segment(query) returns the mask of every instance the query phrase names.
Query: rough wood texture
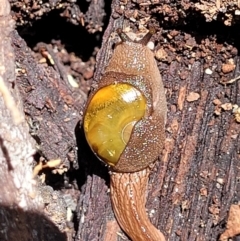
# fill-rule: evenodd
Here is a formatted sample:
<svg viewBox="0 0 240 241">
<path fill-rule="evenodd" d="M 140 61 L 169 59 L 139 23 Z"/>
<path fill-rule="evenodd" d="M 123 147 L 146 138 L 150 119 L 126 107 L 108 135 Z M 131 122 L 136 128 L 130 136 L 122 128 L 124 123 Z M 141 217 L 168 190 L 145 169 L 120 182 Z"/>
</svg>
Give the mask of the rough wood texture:
<svg viewBox="0 0 240 241">
<path fill-rule="evenodd" d="M 118 28 L 129 26 L 134 33 L 141 27 L 150 23 L 157 29 L 153 39 L 156 43 L 156 55 L 167 96 L 168 112 L 166 131 L 167 138 L 164 151 L 151 173 L 148 187 L 147 204 L 147 211 L 152 223 L 161 230 L 169 241 L 216 241 L 224 230 L 230 205 L 240 201 L 239 169 L 239 125 L 235 120 L 231 108 L 221 104 L 240 104 L 240 80 L 226 85 L 220 83 L 240 75 L 238 54 L 239 42 L 239 27 L 232 21 L 232 27 L 227 28 L 220 22 L 206 23 L 200 13 L 208 14 L 206 11 L 198 12 L 194 3 L 186 1 L 127 1 L 114 0 L 111 7 L 111 16 L 104 34 L 101 49 L 98 54 L 94 81 L 98 81 L 105 69 L 112 53 L 112 47 L 116 40 L 113 33 Z M 23 99 L 25 112 L 32 117 L 35 123 L 36 117 L 43 116 L 41 128 L 34 132 L 36 140 L 41 140 L 42 155 L 48 159 L 59 155 L 70 170 L 73 183 L 77 181 L 76 189 L 81 191 L 74 221 L 76 234 L 68 235 L 68 240 L 87 241 L 112 241 L 129 240 L 120 229 L 114 217 L 109 196 L 109 178 L 106 167 L 97 160 L 90 151 L 77 124 L 77 117 L 81 118 L 84 96 L 79 92 L 72 92 L 64 78 L 64 71 L 50 67 L 44 68 L 35 61 L 25 43 L 15 32 L 11 37 L 18 61 L 16 68 L 28 70 L 19 74 L 17 84 L 21 91 L 21 100 L 18 95 L 14 82 L 15 76 L 13 52 L 9 35 L 13 28 L 9 15 L 9 7 L 6 1 L 0 0 L 0 76 L 10 91 L 21 113 L 20 103 Z M 9 224 L 5 232 L 0 232 L 0 240 L 66 240 L 66 235 L 61 233 L 43 214 L 35 211 L 41 204 L 38 198 L 32 199 L 31 193 L 35 190 L 31 182 L 32 174 L 32 155 L 34 148 L 25 123 L 14 125 L 11 111 L 0 97 L 1 127 L 0 180 L 2 188 L 0 194 L 1 201 L 0 230 L 4 222 Z M 82 14 L 75 4 L 64 3 L 65 10 L 63 16 L 75 24 L 87 22 L 87 30 L 92 33 L 103 26 L 103 1 L 92 0 L 89 6 L 88 16 Z M 44 13 L 52 11 L 47 3 L 41 8 L 38 2 L 14 1 L 12 5 L 14 10 L 13 15 L 18 24 L 30 23 L 42 17 Z M 78 153 L 79 169 L 75 171 L 76 166 L 75 140 L 79 149 Z M 91 24 L 91 17 L 96 10 L 102 18 L 96 18 Z M 62 124 L 64 109 L 71 118 Z M 65 94 L 75 96 L 69 105 L 69 99 L 64 99 Z M 216 4 L 226 4 L 227 1 L 217 1 Z M 214 13 L 218 15 L 222 11 L 218 8 Z M 46 92 L 51 98 L 46 102 Z M 70 113 L 78 113 L 74 119 Z M 49 120 L 52 125 L 54 129 L 47 125 Z M 41 91 L 33 93 L 41 86 Z M 55 136 L 60 141 L 55 143 Z M 48 132 L 52 134 L 49 140 Z M 81 45 L 80 48 L 89 48 Z M 40 11 L 35 11 L 35 6 Z M 86 92 L 87 88 L 81 87 Z"/>
<path fill-rule="evenodd" d="M 31 162 L 32 164 L 32 155 L 34 152 L 33 143 L 27 134 L 27 126 L 23 121 L 23 116 L 21 100 L 17 88 L 14 88 L 15 72 L 14 55 L 10 39 L 10 33 L 13 29 L 14 25 L 10 15 L 10 7 L 8 1 L 2 0 L 1 2 L 0 15 L 0 36 L 1 34 L 0 43 L 0 89 L 1 99 L 0 108 L 1 121 L 0 136 L 1 150 L 0 154 L 1 172 L 1 177 L 0 179 L 2 188 L 0 193 L 1 197 L 1 205 L 11 203 L 23 208 L 28 208 L 28 203 L 32 203 L 32 207 L 38 207 L 38 201 L 34 204 L 29 196 L 32 191 L 33 193 L 33 187 L 31 183 L 32 177 Z M 21 190 L 21 194 L 17 192 L 19 188 Z M 11 102 L 11 106 L 7 105 Z M 26 175 L 22 175 L 23 171 Z M 18 114 L 17 117 L 14 112 Z"/>
<path fill-rule="evenodd" d="M 66 240 L 66 236 L 59 231 L 50 220 L 43 215 L 43 207 L 41 198 L 37 190 L 35 183 L 32 178 L 32 173 L 33 155 L 35 151 L 34 147 L 34 143 L 28 132 L 28 128 L 23 116 L 22 101 L 15 83 L 15 57 L 11 42 L 10 34 L 13 30 L 15 24 L 10 15 L 10 6 L 7 0 L 1 0 L 0 3 L 0 91 L 0 114 L 1 118 L 0 131 L 0 184 L 1 188 L 0 195 L 0 240 L 6 241 L 13 240 L 25 241 L 28 240 L 56 240 Z"/>
<path fill-rule="evenodd" d="M 15 30 L 12 34 L 12 39 L 19 71 L 16 81 L 19 88 L 24 105 L 24 110 L 30 129 L 30 133 L 37 142 L 37 148 L 47 160 L 60 158 L 62 161 L 62 165 L 69 167 L 69 161 L 74 161 L 76 166 L 76 144 L 74 130 L 80 118 L 79 110 L 83 104 L 84 100 L 83 99 L 78 91 L 72 91 L 70 87 L 65 73 L 61 75 L 61 70 L 57 68 L 64 68 L 54 60 L 56 72 L 53 67 L 43 68 L 34 58 L 31 51 L 27 47 L 26 43 L 21 38 Z M 41 43 L 39 48 L 48 48 L 48 46 Z M 48 50 L 51 54 L 51 49 Z"/>
<path fill-rule="evenodd" d="M 234 202 L 239 201 L 239 185 L 237 181 L 239 176 L 239 125 L 234 119 L 234 115 L 229 111 L 222 111 L 220 115 L 215 114 L 216 107 L 212 102 L 217 99 L 221 99 L 222 103 L 228 103 L 239 104 L 240 99 L 239 94 L 240 82 L 235 82 L 231 85 L 224 86 L 219 82 L 223 78 L 230 79 L 239 74 L 238 59 L 233 53 L 234 62 L 237 66 L 234 76 L 219 74 L 222 64 L 227 60 L 228 56 L 223 57 L 219 52 L 215 53 L 215 48 L 220 47 L 214 39 L 208 39 L 207 35 L 195 33 L 190 30 L 192 34 L 189 40 L 187 35 L 176 40 L 179 46 L 174 45 L 177 50 L 181 46 L 182 50 L 179 54 L 171 51 L 165 58 L 171 58 L 172 54 L 180 58 L 170 60 L 169 65 L 160 62 L 159 66 L 167 93 L 168 109 L 167 131 L 168 136 L 163 154 L 151 176 L 148 187 L 147 208 L 151 220 L 164 234 L 170 241 L 183 240 L 218 240 L 219 235 L 223 232 L 230 205 Z M 80 220 L 84 220 L 79 227 L 77 240 L 103 240 L 111 230 L 108 225 L 114 221 L 111 210 L 109 198 L 107 193 L 100 196 L 90 190 L 107 189 L 108 185 L 98 176 L 93 175 L 82 187 L 81 204 L 88 203 L 92 204 L 79 210 Z M 119 6 L 119 1 L 113 1 L 112 8 L 113 12 L 103 39 L 102 48 L 98 55 L 95 79 L 99 79 L 103 70 L 103 66 L 106 66 L 111 52 L 112 40 L 110 34 L 123 24 L 122 18 L 116 18 L 116 10 Z M 211 62 L 203 57 L 188 60 L 184 46 L 188 41 L 204 53 L 210 49 Z M 201 97 L 194 101 L 186 101 L 190 92 L 198 93 Z M 190 39 L 201 38 L 206 49 L 201 49 L 201 45 L 192 43 Z M 161 49 L 162 38 L 160 33 L 154 37 L 158 44 L 155 49 Z M 129 239 L 122 232 L 118 236 L 108 240 L 127 240 Z M 207 74 L 206 68 L 217 69 L 215 73 Z M 190 46 L 189 53 L 195 53 Z M 218 33 L 218 39 L 222 39 L 222 35 Z M 169 36 L 170 46 L 173 41 Z M 181 31 L 177 31 L 177 35 L 181 35 Z M 92 205 L 95 201 L 99 205 Z M 93 158 L 89 156 L 88 161 Z"/>
</svg>

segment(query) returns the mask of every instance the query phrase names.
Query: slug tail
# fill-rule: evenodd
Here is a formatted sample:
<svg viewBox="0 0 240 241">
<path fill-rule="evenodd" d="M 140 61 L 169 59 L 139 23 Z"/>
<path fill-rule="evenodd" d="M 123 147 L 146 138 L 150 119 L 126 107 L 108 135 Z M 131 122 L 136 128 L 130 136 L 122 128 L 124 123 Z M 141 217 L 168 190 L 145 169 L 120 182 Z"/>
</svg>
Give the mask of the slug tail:
<svg viewBox="0 0 240 241">
<path fill-rule="evenodd" d="M 130 173 L 112 173 L 110 186 L 111 190 L 111 197 L 113 209 L 118 222 L 121 227 L 133 241 L 165 241 L 164 235 L 153 225 L 151 223 L 148 217 L 145 209 L 146 199 L 146 192 L 149 176 L 150 170 L 151 169 L 147 168 L 138 172 Z"/>
</svg>

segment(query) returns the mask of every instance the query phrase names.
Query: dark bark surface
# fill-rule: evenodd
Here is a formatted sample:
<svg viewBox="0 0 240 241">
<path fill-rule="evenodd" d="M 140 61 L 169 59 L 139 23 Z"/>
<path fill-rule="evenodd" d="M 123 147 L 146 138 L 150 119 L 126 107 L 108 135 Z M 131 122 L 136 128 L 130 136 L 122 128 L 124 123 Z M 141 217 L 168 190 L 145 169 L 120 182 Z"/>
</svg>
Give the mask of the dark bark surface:
<svg viewBox="0 0 240 241">
<path fill-rule="evenodd" d="M 39 150 L 34 161 L 39 163 L 39 155 L 46 162 L 52 159 L 61 159 L 61 164 L 53 169 L 54 175 L 49 169 L 41 171 L 46 175 L 43 185 L 37 186 L 44 200 L 45 212 L 35 212 L 43 203 L 28 202 L 26 214 L 14 200 L 18 198 L 18 191 L 12 183 L 6 164 L 0 173 L 1 179 L 7 181 L 3 183 L 17 194 L 5 199 L 7 204 L 14 202 L 16 209 L 10 211 L 8 205 L 4 206 L 0 219 L 1 224 L 17 213 L 21 221 L 16 235 L 21 235 L 21 223 L 28 221 L 29 225 L 22 240 L 41 240 L 30 237 L 30 231 L 36 229 L 39 235 L 50 230 L 51 235 L 43 240 L 69 240 L 86 241 L 99 240 L 104 241 L 129 240 L 120 229 L 114 217 L 109 196 L 109 177 L 107 167 L 92 154 L 85 140 L 80 124 L 88 91 L 93 77 L 92 86 L 100 79 L 111 56 L 114 44 L 118 41 L 114 34 L 117 28 L 130 28 L 130 32 L 137 33 L 139 29 L 154 25 L 156 32 L 152 39 L 155 43 L 155 53 L 166 91 L 168 110 L 165 147 L 151 174 L 148 187 L 147 211 L 153 224 L 161 230 L 169 241 L 217 240 L 226 227 L 226 222 L 230 205 L 240 201 L 239 167 L 240 153 L 238 115 L 233 113 L 234 105 L 240 105 L 240 81 L 227 82 L 239 75 L 239 29 L 237 15 L 225 15 L 218 9 L 211 12 L 200 10 L 200 6 L 186 1 L 148 1 L 120 1 L 116 0 L 112 2 L 110 15 L 110 2 L 94 1 L 80 3 L 55 1 L 41 3 L 29 1 L 10 1 L 12 8 L 12 15 L 18 26 L 17 30 L 12 32 L 10 40 L 16 57 L 15 64 L 17 70 L 16 85 L 20 92 L 26 119 L 32 137 L 26 137 L 32 144 L 35 139 L 35 149 Z M 93 68 L 100 38 L 99 31 L 106 27 L 96 61 L 94 77 Z M 14 79 L 13 62 L 3 64 L 12 71 L 10 79 Z M 74 77 L 78 87 L 74 87 L 69 80 L 69 75 Z M 232 14 L 232 10 L 226 2 L 222 0 L 221 4 Z M 55 190 L 45 193 L 46 184 L 53 186 Z M 15 240 L 17 236 L 7 236 L 0 240 Z M 66 217 L 69 209 L 73 212 L 72 218 Z M 32 164 L 27 161 L 29 176 Z M 68 202 L 76 204 L 78 200 L 77 207 L 72 207 Z M 46 216 L 50 218 L 57 226 L 53 225 Z M 6 110 L 6 106 L 2 104 L 1 109 Z M 0 21 L 2 29 L 6 26 Z M 110 17 L 104 18 L 109 11 Z M 44 224 L 38 228 L 38 222 Z M 15 232 L 9 227 L 10 233 Z M 238 9 L 234 4 L 233 9 Z M 9 126 L 13 125 L 9 120 Z"/>
<path fill-rule="evenodd" d="M 36 185 L 32 178 L 32 174 L 34 147 L 34 142 L 28 132 L 28 127 L 24 119 L 23 109 L 21 96 L 15 82 L 15 55 L 11 43 L 11 33 L 14 28 L 14 22 L 10 14 L 10 6 L 8 1 L 2 0 L 0 4 L 0 90 L 1 94 L 0 103 L 1 129 L 0 127 L 0 183 L 1 187 L 0 196 L 0 240 L 6 241 L 13 240 L 25 241 L 28 240 L 67 240 L 66 234 L 61 232 L 52 221 L 45 216 L 43 212 L 43 206 L 39 191 Z"/>
<path fill-rule="evenodd" d="M 239 35 L 232 32 L 234 28 L 224 30 L 229 33 L 228 38 L 221 30 L 221 24 L 206 24 L 196 17 L 195 23 L 184 26 L 171 27 L 167 30 L 160 29 L 156 19 L 152 19 L 152 23 L 159 31 L 154 38 L 157 43 L 156 49 L 163 49 L 166 55 L 159 64 L 166 90 L 168 103 L 168 119 L 166 127 L 167 137 L 165 149 L 150 178 L 147 202 L 147 210 L 152 221 L 166 236 L 170 240 L 217 240 L 225 228 L 229 208 L 231 204 L 239 201 L 238 183 L 239 171 L 239 125 L 235 120 L 231 111 L 225 111 L 220 107 L 221 114 L 219 116 L 217 110 L 218 105 L 214 105 L 215 99 L 220 100 L 222 104 L 226 103 L 239 104 L 239 92 L 240 82 L 235 82 L 230 85 L 224 85 L 219 82 L 239 76 L 239 60 L 236 54 L 237 41 Z M 116 230 L 109 199 L 107 193 L 95 195 L 95 189 L 107 190 L 108 186 L 96 172 L 83 186 L 80 201 L 85 208 L 80 209 L 80 217 L 85 219 L 79 226 L 77 240 L 129 240 L 122 233 L 109 239 L 108 233 Z M 94 79 L 99 80 L 102 66 L 106 65 L 112 47 L 110 34 L 120 26 L 124 25 L 122 19 L 117 19 L 115 10 L 110 19 L 109 24 L 104 36 L 101 50 L 98 55 L 98 60 Z M 233 58 L 236 68 L 227 75 L 222 73 L 222 66 L 229 58 Z M 190 92 L 199 93 L 199 99 L 192 101 L 190 97 Z M 116 1 L 112 4 L 112 9 L 118 9 L 120 3 Z M 207 69 L 213 70 L 210 75 Z M 163 25 L 170 24 L 163 21 Z"/>
</svg>

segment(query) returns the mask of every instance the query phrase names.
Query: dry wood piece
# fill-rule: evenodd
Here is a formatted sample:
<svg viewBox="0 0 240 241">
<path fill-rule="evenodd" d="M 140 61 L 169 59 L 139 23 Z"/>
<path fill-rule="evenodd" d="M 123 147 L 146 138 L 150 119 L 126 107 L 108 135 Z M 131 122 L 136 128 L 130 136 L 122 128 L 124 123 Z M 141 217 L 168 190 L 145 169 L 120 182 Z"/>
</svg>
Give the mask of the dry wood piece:
<svg viewBox="0 0 240 241">
<path fill-rule="evenodd" d="M 198 93 L 194 92 L 190 92 L 187 97 L 187 101 L 190 102 L 192 102 L 197 100 L 201 97 L 200 96 Z"/>
<path fill-rule="evenodd" d="M 34 201 L 28 195 L 35 190 L 32 180 L 32 163 L 33 159 L 32 155 L 35 153 L 33 142 L 28 134 L 27 126 L 25 122 L 19 121 L 23 115 L 21 100 L 17 88 L 14 88 L 12 84 L 15 80 L 14 55 L 11 43 L 10 33 L 13 29 L 14 25 L 10 15 L 10 7 L 7 0 L 0 0 L 0 7 L 0 69 L 1 90 L 0 101 L 0 114 L 1 118 L 0 139 L 0 162 L 1 166 L 0 173 L 0 180 L 2 188 L 0 193 L 1 199 L 0 205 L 15 205 L 20 208 L 21 207 L 27 210 L 32 208 L 41 206 L 38 200 Z M 17 192 L 20 188 L 21 193 Z"/>
<path fill-rule="evenodd" d="M 178 100 L 178 106 L 179 110 L 182 110 L 183 108 L 184 103 L 185 99 L 186 91 L 186 86 L 184 86 L 180 88 Z"/>
<path fill-rule="evenodd" d="M 30 128 L 30 132 L 37 143 L 37 149 L 44 154 L 45 159 L 50 160 L 60 158 L 66 167 L 70 167 L 70 160 L 75 165 L 77 165 L 76 154 L 76 140 L 74 131 L 78 122 L 81 117 L 80 112 L 84 101 L 84 97 L 78 89 L 71 87 L 66 76 L 66 73 L 59 69 L 60 64 L 57 65 L 57 59 L 55 62 L 56 72 L 52 66 L 44 67 L 35 60 L 32 53 L 27 47 L 25 42 L 20 37 L 15 30 L 12 34 L 13 44 L 18 64 L 25 71 L 18 73 L 16 81 L 19 88 L 24 105 L 24 110 L 26 114 L 28 123 Z M 39 44 L 43 49 L 43 47 L 51 49 L 43 44 Z"/>
<path fill-rule="evenodd" d="M 24 119 L 23 113 L 20 113 L 19 109 L 18 109 L 16 104 L 8 88 L 2 78 L 1 76 L 0 78 L 0 92 L 2 96 L 6 106 L 9 110 L 11 113 L 13 120 L 16 125 L 22 123 Z"/>
<path fill-rule="evenodd" d="M 227 227 L 226 231 L 222 234 L 221 233 L 220 239 L 221 241 L 225 241 L 232 237 L 236 236 L 236 235 L 240 234 L 240 206 L 238 205 L 231 205 L 229 213 L 229 216 L 227 222 Z"/>
<path fill-rule="evenodd" d="M 228 73 L 234 70 L 236 66 L 237 65 L 230 63 L 226 63 L 228 64 L 223 64 L 222 67 L 222 72 L 224 73 Z"/>
<path fill-rule="evenodd" d="M 43 214 L 43 204 L 36 183 L 32 178 L 32 174 L 33 154 L 35 153 L 34 142 L 28 133 L 28 128 L 26 123 L 23 119 L 23 115 L 22 101 L 15 83 L 15 57 L 11 43 L 10 33 L 14 30 L 14 25 L 10 15 L 10 7 L 7 0 L 0 0 L 0 87 L 1 91 L 0 100 L 0 114 L 1 118 L 0 131 L 0 183 L 1 187 L 0 196 L 0 240 L 4 241 L 15 240 L 23 241 L 30 240 L 34 240 L 39 241 L 43 239 L 48 241 L 57 239 L 62 241 L 66 240 L 65 234 L 60 233 L 56 226 Z"/>
</svg>

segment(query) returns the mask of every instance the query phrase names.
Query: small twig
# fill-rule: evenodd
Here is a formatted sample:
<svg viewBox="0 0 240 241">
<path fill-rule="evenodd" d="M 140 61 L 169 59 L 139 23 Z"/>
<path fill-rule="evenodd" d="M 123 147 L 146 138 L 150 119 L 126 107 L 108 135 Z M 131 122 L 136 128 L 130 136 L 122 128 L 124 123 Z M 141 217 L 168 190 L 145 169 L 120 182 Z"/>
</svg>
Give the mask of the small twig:
<svg viewBox="0 0 240 241">
<path fill-rule="evenodd" d="M 40 43 L 39 45 L 39 49 L 42 55 L 43 56 L 48 59 L 51 64 L 54 68 L 60 75 L 60 76 L 62 79 L 68 86 L 71 90 L 72 87 L 69 82 L 68 74 L 67 74 L 63 64 L 61 62 L 58 58 L 54 52 L 51 47 L 44 43 Z M 82 96 L 86 102 L 87 99 L 87 96 L 79 87 L 79 91 Z"/>
<path fill-rule="evenodd" d="M 23 115 L 22 115 L 17 107 L 17 106 L 11 94 L 3 80 L 1 76 L 0 77 L 0 92 L 2 95 L 3 99 L 5 103 L 5 104 L 11 113 L 13 120 L 16 125 L 21 123 L 24 119 Z"/>
<path fill-rule="evenodd" d="M 230 81 L 225 82 L 221 81 L 220 83 L 225 84 L 230 84 L 240 79 L 240 75 L 235 78 L 228 80 Z"/>
</svg>

